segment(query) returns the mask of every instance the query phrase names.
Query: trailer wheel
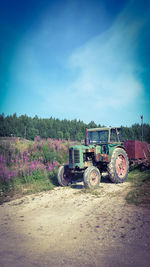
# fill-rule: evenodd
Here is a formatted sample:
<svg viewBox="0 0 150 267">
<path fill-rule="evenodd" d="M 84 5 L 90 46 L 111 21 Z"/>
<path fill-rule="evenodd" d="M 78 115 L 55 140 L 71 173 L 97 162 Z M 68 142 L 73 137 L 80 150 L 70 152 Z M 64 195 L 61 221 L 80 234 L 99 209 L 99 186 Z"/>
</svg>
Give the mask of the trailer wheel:
<svg viewBox="0 0 150 267">
<path fill-rule="evenodd" d="M 63 165 L 59 167 L 57 174 L 57 179 L 59 184 L 64 187 L 69 185 L 71 182 L 71 175 L 68 165 Z"/>
<path fill-rule="evenodd" d="M 98 168 L 94 167 L 95 166 L 91 166 L 87 168 L 84 172 L 84 178 L 83 176 L 84 180 L 83 179 L 84 183 L 85 188 L 91 189 L 95 189 L 98 188 L 101 178 L 101 176 Z"/>
<path fill-rule="evenodd" d="M 121 183 L 125 181 L 128 175 L 129 167 L 129 163 L 127 154 L 124 149 L 120 148 L 115 148 L 113 152 L 110 163 L 108 165 L 108 171 L 110 179 L 113 183 Z"/>
</svg>

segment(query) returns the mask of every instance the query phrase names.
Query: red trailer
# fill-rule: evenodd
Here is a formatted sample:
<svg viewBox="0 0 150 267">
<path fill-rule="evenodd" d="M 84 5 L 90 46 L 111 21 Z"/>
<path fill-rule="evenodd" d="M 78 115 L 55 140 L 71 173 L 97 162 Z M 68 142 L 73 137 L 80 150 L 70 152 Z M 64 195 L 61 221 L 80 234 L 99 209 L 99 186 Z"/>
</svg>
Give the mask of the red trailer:
<svg viewBox="0 0 150 267">
<path fill-rule="evenodd" d="M 124 142 L 124 147 L 128 156 L 130 164 L 131 165 L 141 165 L 150 166 L 150 157 L 148 144 L 145 142 L 140 141 L 136 140 L 128 140 Z"/>
</svg>

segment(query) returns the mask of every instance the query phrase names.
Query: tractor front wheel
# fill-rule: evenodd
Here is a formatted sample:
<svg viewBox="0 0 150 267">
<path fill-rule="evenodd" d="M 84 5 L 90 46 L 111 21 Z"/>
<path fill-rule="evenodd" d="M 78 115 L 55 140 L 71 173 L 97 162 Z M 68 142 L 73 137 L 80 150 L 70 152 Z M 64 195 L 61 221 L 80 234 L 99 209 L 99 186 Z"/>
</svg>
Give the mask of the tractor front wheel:
<svg viewBox="0 0 150 267">
<path fill-rule="evenodd" d="M 71 176 L 72 178 L 68 165 L 63 165 L 59 167 L 57 174 L 57 179 L 59 184 L 64 187 L 69 185 L 71 182 Z"/>
<path fill-rule="evenodd" d="M 129 164 L 128 157 L 124 149 L 120 148 L 115 148 L 113 152 L 110 163 L 108 165 L 108 171 L 110 179 L 113 183 L 121 183 L 125 181 L 128 175 L 129 168 Z"/>
<path fill-rule="evenodd" d="M 84 184 L 85 188 L 91 189 L 95 189 L 98 188 L 101 178 L 101 176 L 98 168 L 94 167 L 95 166 L 91 166 L 87 168 L 84 173 Z"/>
</svg>

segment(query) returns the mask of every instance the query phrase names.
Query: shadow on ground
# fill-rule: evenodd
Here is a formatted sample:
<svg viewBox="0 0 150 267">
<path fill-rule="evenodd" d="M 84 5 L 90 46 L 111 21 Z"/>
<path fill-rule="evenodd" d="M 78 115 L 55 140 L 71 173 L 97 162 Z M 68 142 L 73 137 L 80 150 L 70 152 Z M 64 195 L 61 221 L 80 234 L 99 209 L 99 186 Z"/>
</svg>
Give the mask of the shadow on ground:
<svg viewBox="0 0 150 267">
<path fill-rule="evenodd" d="M 76 181 L 73 181 L 72 185 L 71 183 L 71 188 L 76 189 L 83 189 L 84 188 L 83 179 L 80 179 Z M 101 180 L 100 184 L 103 183 L 109 183 L 109 184 L 113 182 L 110 180 L 108 175 L 106 174 L 105 174 L 101 176 Z"/>
</svg>

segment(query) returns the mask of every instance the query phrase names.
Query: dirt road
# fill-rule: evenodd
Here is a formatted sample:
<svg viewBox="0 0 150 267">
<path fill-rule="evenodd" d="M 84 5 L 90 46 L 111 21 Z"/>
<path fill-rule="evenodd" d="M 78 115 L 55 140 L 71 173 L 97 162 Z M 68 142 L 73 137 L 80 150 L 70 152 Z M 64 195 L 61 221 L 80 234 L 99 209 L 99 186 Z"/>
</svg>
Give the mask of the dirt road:
<svg viewBox="0 0 150 267">
<path fill-rule="evenodd" d="M 0 206 L 0 266 L 5 267 L 10 266 L 15 267 L 46 266 L 105 266 L 115 267 L 120 266 L 150 266 L 150 211 L 149 209 L 130 206 L 125 202 L 124 198 L 130 187 L 129 183 L 119 184 L 106 183 L 102 182 L 98 191 L 99 195 L 95 195 L 84 193 L 80 184 L 67 188 L 58 187 L 51 191 L 24 197 L 20 199 L 11 201 Z"/>
</svg>

